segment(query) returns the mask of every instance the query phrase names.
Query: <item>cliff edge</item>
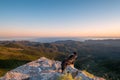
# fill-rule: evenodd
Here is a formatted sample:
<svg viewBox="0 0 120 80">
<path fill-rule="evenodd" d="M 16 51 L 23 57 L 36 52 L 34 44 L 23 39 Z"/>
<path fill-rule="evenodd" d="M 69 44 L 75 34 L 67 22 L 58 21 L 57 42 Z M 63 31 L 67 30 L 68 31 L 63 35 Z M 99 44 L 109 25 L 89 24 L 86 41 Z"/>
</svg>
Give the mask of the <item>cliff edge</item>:
<svg viewBox="0 0 120 80">
<path fill-rule="evenodd" d="M 44 57 L 41 57 L 40 59 L 33 61 L 19 67 L 8 72 L 2 77 L 1 76 L 0 80 L 59 80 L 57 79 L 61 76 L 66 74 L 64 72 L 64 74 L 62 73 L 61 72 L 61 63 L 60 61 L 56 61 L 48 59 Z M 65 71 L 66 72 L 69 72 L 72 76 L 74 79 L 75 80 L 106 80 L 104 79 L 99 77 L 93 76 L 95 75 L 89 74 L 89 73 L 85 71 L 81 71 L 71 66 L 68 66 Z M 63 80 L 62 78 L 61 80 Z"/>
</svg>

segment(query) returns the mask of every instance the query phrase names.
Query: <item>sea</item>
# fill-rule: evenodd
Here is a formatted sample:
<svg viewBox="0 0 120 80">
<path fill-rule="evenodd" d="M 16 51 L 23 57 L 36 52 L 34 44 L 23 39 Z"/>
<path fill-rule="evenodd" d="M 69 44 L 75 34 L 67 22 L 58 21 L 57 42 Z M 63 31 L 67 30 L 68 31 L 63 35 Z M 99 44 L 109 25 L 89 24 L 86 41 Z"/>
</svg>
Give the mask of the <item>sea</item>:
<svg viewBox="0 0 120 80">
<path fill-rule="evenodd" d="M 35 42 L 48 43 L 58 41 L 72 40 L 75 41 L 81 41 L 82 42 L 86 40 L 101 40 L 114 39 L 120 39 L 120 38 L 116 37 L 118 38 L 113 38 L 109 37 L 111 38 L 107 37 L 101 37 L 103 38 L 99 37 L 40 37 L 28 38 L 26 37 L 22 38 L 16 37 L 18 38 L 0 38 L 0 41 L 30 41 Z"/>
</svg>

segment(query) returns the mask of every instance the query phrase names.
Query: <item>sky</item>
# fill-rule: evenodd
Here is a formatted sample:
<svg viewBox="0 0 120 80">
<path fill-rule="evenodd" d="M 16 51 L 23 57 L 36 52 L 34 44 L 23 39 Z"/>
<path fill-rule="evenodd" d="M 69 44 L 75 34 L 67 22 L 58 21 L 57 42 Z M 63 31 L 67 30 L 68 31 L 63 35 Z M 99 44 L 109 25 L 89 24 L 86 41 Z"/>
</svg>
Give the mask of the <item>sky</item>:
<svg viewBox="0 0 120 80">
<path fill-rule="evenodd" d="M 120 0 L 0 0 L 0 37 L 120 37 Z"/>
</svg>

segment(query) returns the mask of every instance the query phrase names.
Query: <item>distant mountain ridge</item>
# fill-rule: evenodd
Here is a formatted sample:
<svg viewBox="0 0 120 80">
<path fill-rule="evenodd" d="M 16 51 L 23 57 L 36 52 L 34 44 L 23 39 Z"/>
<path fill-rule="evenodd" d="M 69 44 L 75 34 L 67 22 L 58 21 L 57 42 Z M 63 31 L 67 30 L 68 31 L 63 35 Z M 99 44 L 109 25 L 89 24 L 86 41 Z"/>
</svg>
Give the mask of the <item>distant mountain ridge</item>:
<svg viewBox="0 0 120 80">
<path fill-rule="evenodd" d="M 105 40 L 85 40 L 85 43 L 96 44 L 102 44 L 115 46 L 119 46 L 120 48 L 120 39 L 107 39 Z"/>
</svg>

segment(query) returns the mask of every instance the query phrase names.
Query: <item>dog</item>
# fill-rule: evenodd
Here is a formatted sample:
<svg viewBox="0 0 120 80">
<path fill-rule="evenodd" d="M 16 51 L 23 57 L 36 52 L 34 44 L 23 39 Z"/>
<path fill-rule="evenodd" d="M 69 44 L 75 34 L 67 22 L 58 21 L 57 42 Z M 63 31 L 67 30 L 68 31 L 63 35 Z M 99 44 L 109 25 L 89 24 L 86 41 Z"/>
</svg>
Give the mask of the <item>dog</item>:
<svg viewBox="0 0 120 80">
<path fill-rule="evenodd" d="M 63 73 L 65 69 L 68 65 L 72 65 L 74 68 L 74 63 L 77 58 L 77 53 L 75 52 L 74 51 L 72 55 L 71 55 L 66 59 L 62 61 L 61 66 L 62 73 Z"/>
</svg>

